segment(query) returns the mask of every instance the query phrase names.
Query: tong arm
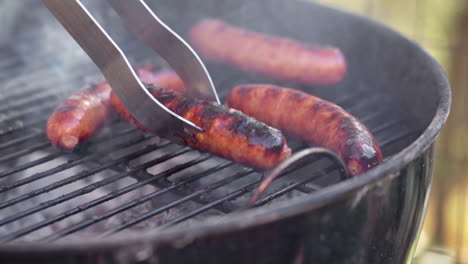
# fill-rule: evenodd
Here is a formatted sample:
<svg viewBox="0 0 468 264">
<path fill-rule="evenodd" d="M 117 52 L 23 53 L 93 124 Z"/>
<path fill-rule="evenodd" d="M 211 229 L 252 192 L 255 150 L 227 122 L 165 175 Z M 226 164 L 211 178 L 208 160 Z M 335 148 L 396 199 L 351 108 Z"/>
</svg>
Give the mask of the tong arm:
<svg viewBox="0 0 468 264">
<path fill-rule="evenodd" d="M 188 131 L 192 130 L 197 131 L 202 131 L 202 129 L 191 122 L 173 112 L 153 97 L 136 75 L 124 53 L 104 30 L 84 6 L 77 0 L 42 0 L 43 2 L 59 21 L 99 68 L 111 86 L 113 91 L 119 98 L 127 109 L 137 120 L 150 129 L 162 136 L 173 140 L 180 141 L 179 135 L 192 136 Z"/>
<path fill-rule="evenodd" d="M 126 25 L 138 38 L 164 58 L 183 80 L 192 96 L 216 102 L 220 105 L 220 101 L 210 76 L 205 66 L 199 57 L 189 44 L 164 23 L 146 4 L 143 0 L 107 0 L 124 21 Z"/>
</svg>

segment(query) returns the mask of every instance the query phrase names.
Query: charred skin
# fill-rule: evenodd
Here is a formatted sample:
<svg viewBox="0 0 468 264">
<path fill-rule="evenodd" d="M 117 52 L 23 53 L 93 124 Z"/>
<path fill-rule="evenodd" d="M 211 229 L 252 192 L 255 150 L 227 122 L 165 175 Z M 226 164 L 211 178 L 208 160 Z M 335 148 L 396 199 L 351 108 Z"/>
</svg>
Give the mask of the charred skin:
<svg viewBox="0 0 468 264">
<path fill-rule="evenodd" d="M 141 80 L 146 83 L 151 84 L 163 89 L 173 90 L 181 93 L 185 93 L 186 89 L 185 85 L 178 75 L 173 71 L 161 71 L 155 74 L 151 70 L 147 68 L 136 70 Z M 112 92 L 110 99 L 110 104 L 115 112 L 117 112 L 120 117 L 133 125 L 146 132 L 151 132 L 149 129 L 137 121 L 128 111 L 124 106 L 119 98 Z"/>
<path fill-rule="evenodd" d="M 327 148 L 337 153 L 343 160 L 347 166 L 350 174 L 356 176 L 379 164 L 382 160 L 382 153 L 375 139 L 363 124 L 357 119 L 338 106 L 332 103 L 297 90 L 271 85 L 241 85 L 234 88 L 228 98 L 228 106 L 238 110 L 257 119 L 314 145 Z"/>
<path fill-rule="evenodd" d="M 187 91 L 185 85 L 180 77 L 174 71 L 168 70 L 163 70 L 156 73 L 150 68 L 140 68 L 142 69 L 137 69 L 137 73 L 141 81 L 145 83 L 152 84 L 160 88 L 172 90 L 177 91 L 181 93 L 186 93 Z"/>
<path fill-rule="evenodd" d="M 290 156 L 291 152 L 282 133 L 278 130 L 270 127 L 254 119 L 243 114 L 239 111 L 227 108 L 208 101 L 195 99 L 185 96 L 175 91 L 157 88 L 153 86 L 148 86 L 154 97 L 171 110 L 202 128 L 205 132 L 194 132 L 195 141 L 189 138 L 183 138 L 185 144 L 197 150 L 206 151 L 247 166 L 263 169 L 271 169 Z M 133 118 L 127 119 L 130 115 L 122 105 L 118 105 L 118 98 L 114 95 L 112 95 L 113 106 L 117 108 L 122 117 L 127 120 L 146 131 L 150 131 Z"/>
<path fill-rule="evenodd" d="M 102 83 L 86 88 L 79 92 L 72 95 L 62 102 L 53 112 L 48 121 L 46 129 L 47 135 L 51 143 L 58 147 L 71 150 L 75 148 L 80 143 L 92 136 L 108 120 L 110 112 L 109 102 L 111 93 L 111 87 L 106 83 Z"/>
<path fill-rule="evenodd" d="M 99 84 L 88 87 L 83 90 L 73 94 L 62 102 L 53 112 L 48 121 L 46 130 L 48 138 L 53 145 L 61 148 L 70 150 L 74 149 L 77 145 L 93 136 L 108 119 L 112 111 L 110 104 L 110 100 L 112 91 L 108 83 L 104 82 Z M 142 82 L 154 83 L 162 88 L 172 89 L 183 92 L 185 91 L 185 86 L 175 72 L 168 71 L 154 72 L 152 67 L 144 67 L 136 70 Z"/>
<path fill-rule="evenodd" d="M 229 25 L 219 20 L 210 19 L 202 21 L 193 27 L 190 32 L 191 43 L 206 59 L 240 68 L 245 71 L 259 73 L 279 80 L 292 82 L 303 85 L 311 85 L 315 84 L 324 85 L 335 84 L 344 78 L 347 66 L 345 58 L 339 49 L 331 47 L 310 47 L 291 39 L 269 36 Z"/>
</svg>

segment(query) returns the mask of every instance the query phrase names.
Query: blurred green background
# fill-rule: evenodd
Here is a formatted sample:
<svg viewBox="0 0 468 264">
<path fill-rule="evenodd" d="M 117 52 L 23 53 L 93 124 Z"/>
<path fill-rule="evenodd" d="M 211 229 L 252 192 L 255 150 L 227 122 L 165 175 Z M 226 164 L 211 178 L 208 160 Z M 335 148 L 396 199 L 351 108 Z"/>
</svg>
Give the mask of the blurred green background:
<svg viewBox="0 0 468 264">
<path fill-rule="evenodd" d="M 428 210 L 423 229 L 412 263 L 425 264 L 468 263 L 468 165 L 466 161 L 468 142 L 464 139 L 468 129 L 468 123 L 465 118 L 465 102 L 468 86 L 468 0 L 308 0 L 314 1 L 369 17 L 388 25 L 418 43 L 433 56 L 438 60 L 445 70 L 451 82 L 453 95 L 453 103 L 449 120 L 438 139 L 433 184 Z"/>
</svg>

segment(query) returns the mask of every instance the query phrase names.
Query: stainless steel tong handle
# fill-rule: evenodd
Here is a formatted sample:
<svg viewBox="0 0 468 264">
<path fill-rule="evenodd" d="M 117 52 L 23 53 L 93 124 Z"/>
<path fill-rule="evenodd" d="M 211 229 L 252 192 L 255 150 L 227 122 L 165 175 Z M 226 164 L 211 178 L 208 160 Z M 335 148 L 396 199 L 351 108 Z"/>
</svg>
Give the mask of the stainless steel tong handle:
<svg viewBox="0 0 468 264">
<path fill-rule="evenodd" d="M 115 94 L 119 97 L 126 108 L 137 120 L 150 129 L 162 136 L 173 140 L 180 141 L 179 135 L 192 136 L 191 130 L 198 131 L 203 131 L 193 123 L 181 117 L 166 107 L 151 95 L 137 76 L 125 55 L 115 42 L 111 38 L 82 4 L 77 0 L 42 0 L 47 7 L 55 16 L 99 68 L 111 86 Z M 217 98 L 216 93 L 211 85 L 212 90 Z M 134 3 L 141 1 L 126 1 Z"/>
</svg>

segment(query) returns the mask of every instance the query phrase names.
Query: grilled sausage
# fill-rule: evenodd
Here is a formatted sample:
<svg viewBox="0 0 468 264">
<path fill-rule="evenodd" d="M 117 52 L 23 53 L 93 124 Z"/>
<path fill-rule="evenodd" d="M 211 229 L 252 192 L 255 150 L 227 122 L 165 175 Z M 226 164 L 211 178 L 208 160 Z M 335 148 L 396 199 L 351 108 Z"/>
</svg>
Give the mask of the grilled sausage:
<svg viewBox="0 0 468 264">
<path fill-rule="evenodd" d="M 218 20 L 211 19 L 202 21 L 193 27 L 189 33 L 191 42 L 201 55 L 211 61 L 223 63 L 239 68 L 245 71 L 259 73 L 279 80 L 292 82 L 303 85 L 319 84 L 324 85 L 336 83 L 343 79 L 346 71 L 346 59 L 339 49 L 330 47 L 310 47 L 291 39 L 269 36 L 232 26 Z"/>
<path fill-rule="evenodd" d="M 210 152 L 220 156 L 237 162 L 244 165 L 264 169 L 268 169 L 272 168 L 291 155 L 291 152 L 282 133 L 278 130 L 270 127 L 236 110 L 227 108 L 208 101 L 195 99 L 185 96 L 180 93 L 174 91 L 157 88 L 153 86 L 149 88 L 154 97 L 171 110 L 202 128 L 205 132 L 194 132 L 194 140 L 183 137 L 184 143 L 193 148 L 198 150 Z M 125 119 L 148 132 L 149 130 L 132 118 L 128 119 L 130 115 L 116 96 L 112 94 L 111 103 L 118 113 Z"/>
<path fill-rule="evenodd" d="M 338 154 L 343 160 L 347 166 L 349 173 L 354 176 L 358 175 L 379 164 L 382 160 L 382 153 L 375 139 L 363 124 L 357 119 L 340 107 L 332 103 L 297 90 L 271 85 L 241 85 L 234 88 L 228 98 L 228 106 L 240 111 L 272 126 L 314 145 L 327 148 Z"/>
<path fill-rule="evenodd" d="M 56 146 L 66 149 L 73 149 L 80 143 L 93 136 L 108 119 L 112 110 L 110 106 L 111 88 L 106 81 L 89 87 L 83 90 L 73 94 L 62 102 L 54 111 L 48 121 L 46 131 L 50 142 Z M 152 67 L 144 67 L 136 70 L 142 81 L 156 84 L 160 87 L 184 92 L 185 88 L 184 84 L 175 72 L 167 71 L 158 72 L 158 73 L 153 72 Z"/>
<path fill-rule="evenodd" d="M 72 95 L 62 102 L 54 111 L 48 120 L 46 129 L 47 135 L 51 143 L 58 147 L 66 149 L 73 149 L 81 142 L 92 136 L 108 119 L 110 113 L 109 100 L 110 100 L 111 88 L 107 83 L 103 82 L 86 88 Z"/>
</svg>

